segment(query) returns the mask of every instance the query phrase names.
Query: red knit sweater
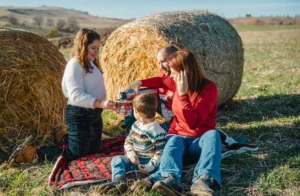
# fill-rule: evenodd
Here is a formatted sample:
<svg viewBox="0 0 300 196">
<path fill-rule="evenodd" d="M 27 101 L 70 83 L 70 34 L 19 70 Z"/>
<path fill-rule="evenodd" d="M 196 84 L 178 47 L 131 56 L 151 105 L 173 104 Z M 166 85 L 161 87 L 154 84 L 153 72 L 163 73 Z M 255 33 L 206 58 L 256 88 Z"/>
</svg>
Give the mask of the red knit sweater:
<svg viewBox="0 0 300 196">
<path fill-rule="evenodd" d="M 159 95 L 160 94 L 164 94 L 166 96 L 166 100 L 167 102 L 165 104 L 166 107 L 171 110 L 172 106 L 173 96 L 174 96 L 174 92 L 170 90 L 162 88 L 158 88 Z M 169 77 L 167 76 L 162 72 L 161 72 L 159 76 L 159 77 L 164 78 L 162 79 Z"/>
<path fill-rule="evenodd" d="M 169 129 L 168 134 L 173 134 L 185 136 L 195 137 L 199 137 L 207 131 L 215 128 L 216 124 L 217 105 L 218 97 L 218 93 L 216 85 L 211 80 L 206 84 L 200 93 L 186 94 L 179 96 L 177 91 L 176 84 L 170 77 L 165 78 L 159 77 L 156 77 L 148 79 L 142 80 L 142 86 L 156 88 L 162 88 L 170 90 L 174 92 L 172 107 L 172 111 L 174 112 L 175 116 Z"/>
</svg>

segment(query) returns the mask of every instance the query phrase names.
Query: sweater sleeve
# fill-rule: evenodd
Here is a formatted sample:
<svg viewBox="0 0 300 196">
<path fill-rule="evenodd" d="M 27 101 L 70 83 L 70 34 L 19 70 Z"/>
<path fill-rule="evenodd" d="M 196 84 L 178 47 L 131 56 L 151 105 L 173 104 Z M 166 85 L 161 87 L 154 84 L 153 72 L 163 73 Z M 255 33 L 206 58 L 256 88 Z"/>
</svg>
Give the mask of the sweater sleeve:
<svg viewBox="0 0 300 196">
<path fill-rule="evenodd" d="M 125 140 L 124 148 L 127 156 L 129 159 L 133 156 L 137 154 L 135 153 L 134 149 L 132 135 L 132 130 L 131 130 Z"/>
<path fill-rule="evenodd" d="M 176 88 L 176 83 L 171 79 L 173 78 L 167 77 L 152 77 L 154 78 L 150 78 L 142 80 L 141 79 L 142 85 L 142 86 L 146 87 L 155 88 L 161 88 L 170 90 L 174 92 L 175 92 Z"/>
<path fill-rule="evenodd" d="M 89 94 L 88 95 L 85 91 L 84 84 L 84 71 L 80 65 L 76 62 L 67 65 L 65 70 L 64 77 L 64 83 L 67 89 L 68 99 L 72 100 L 70 101 L 77 104 L 76 105 L 87 108 L 94 108 L 93 103 L 94 105 L 95 98 Z"/>
<path fill-rule="evenodd" d="M 154 142 L 155 150 L 154 156 L 151 158 L 149 162 L 145 165 L 147 169 L 148 172 L 152 172 L 155 168 L 159 166 L 161 160 L 161 156 L 165 145 L 165 135 L 166 137 L 165 132 L 163 138 L 158 139 Z"/>
<path fill-rule="evenodd" d="M 216 105 L 218 100 L 218 93 L 217 88 L 215 84 L 211 82 L 212 83 L 208 83 L 201 93 L 201 99 L 196 105 L 193 109 L 190 98 L 188 94 L 186 94 L 179 96 L 180 101 L 184 118 L 186 122 L 190 129 L 195 129 L 201 125 L 207 118 L 210 114 L 213 109 Z"/>
</svg>

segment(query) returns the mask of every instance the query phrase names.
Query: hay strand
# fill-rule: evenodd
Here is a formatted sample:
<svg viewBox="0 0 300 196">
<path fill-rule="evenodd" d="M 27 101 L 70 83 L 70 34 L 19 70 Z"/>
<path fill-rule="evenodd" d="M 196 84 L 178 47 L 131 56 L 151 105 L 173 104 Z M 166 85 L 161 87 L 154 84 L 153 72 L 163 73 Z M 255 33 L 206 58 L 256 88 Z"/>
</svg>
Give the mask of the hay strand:
<svg viewBox="0 0 300 196">
<path fill-rule="evenodd" d="M 0 111 L 0 133 L 2 146 L 7 146 L 8 148 L 12 145 L 16 145 L 19 140 L 23 139 L 29 135 L 33 135 L 36 140 L 48 140 L 52 129 L 63 126 L 63 111 L 65 102 L 61 90 L 61 79 L 66 62 L 63 56 L 54 45 L 44 38 L 40 36 L 26 31 L 2 28 L 0 28 Z"/>
<path fill-rule="evenodd" d="M 219 91 L 219 105 L 220 105 L 231 99 L 237 92 L 241 84 L 244 60 L 244 51 L 241 40 L 235 29 L 224 19 L 212 13 L 205 11 L 193 10 L 195 11 L 177 12 L 169 12 L 152 15 L 138 19 L 119 28 L 111 34 L 106 43 L 101 56 L 101 62 L 103 69 L 109 99 L 116 99 L 118 88 L 125 88 L 131 83 L 137 80 L 155 76 L 159 74 L 159 67 L 156 62 L 156 54 L 158 49 L 169 44 L 173 44 L 181 48 L 187 48 L 194 52 L 205 72 L 206 76 L 217 84 Z"/>
</svg>

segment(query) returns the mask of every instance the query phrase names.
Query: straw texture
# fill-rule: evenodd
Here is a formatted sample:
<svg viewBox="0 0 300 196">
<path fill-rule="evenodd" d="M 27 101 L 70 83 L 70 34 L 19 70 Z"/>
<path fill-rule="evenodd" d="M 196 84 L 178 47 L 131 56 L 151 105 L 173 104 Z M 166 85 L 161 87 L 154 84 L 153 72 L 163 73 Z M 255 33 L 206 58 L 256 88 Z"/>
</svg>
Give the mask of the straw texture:
<svg viewBox="0 0 300 196">
<path fill-rule="evenodd" d="M 212 13 L 205 11 L 194 10 L 190 11 L 169 12 L 151 15 L 138 19 L 119 28 L 110 35 L 103 50 L 101 57 L 101 62 L 103 69 L 109 99 L 116 99 L 119 89 L 125 88 L 131 83 L 137 80 L 149 77 L 157 76 L 159 72 L 159 67 L 156 62 L 156 54 L 158 49 L 169 44 L 173 44 L 180 48 L 186 48 L 195 53 L 207 77 L 217 83 L 219 91 L 219 106 L 234 97 L 240 87 L 242 78 L 244 59 L 244 51 L 241 39 L 235 29 L 224 19 Z"/>
<path fill-rule="evenodd" d="M 18 30 L 0 28 L 0 121 L 0 142 L 2 150 L 7 151 L 11 146 L 16 144 L 21 139 L 23 139 L 29 135 L 33 135 L 41 144 L 51 138 L 53 129 L 61 129 L 63 125 L 63 114 L 65 101 L 61 91 L 61 80 L 66 62 L 63 56 L 54 45 L 44 38 L 40 36 L 29 32 Z"/>
</svg>

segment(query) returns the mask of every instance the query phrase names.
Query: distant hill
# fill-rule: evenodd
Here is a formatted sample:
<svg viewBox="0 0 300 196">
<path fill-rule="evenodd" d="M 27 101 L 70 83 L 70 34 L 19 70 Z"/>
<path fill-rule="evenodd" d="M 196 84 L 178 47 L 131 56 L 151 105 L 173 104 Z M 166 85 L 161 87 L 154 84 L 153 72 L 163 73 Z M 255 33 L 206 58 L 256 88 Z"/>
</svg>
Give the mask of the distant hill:
<svg viewBox="0 0 300 196">
<path fill-rule="evenodd" d="M 33 29 L 37 27 L 36 21 L 34 23 L 34 18 L 38 17 L 42 18 L 42 22 L 40 26 L 37 26 L 41 29 L 49 29 L 55 26 L 59 20 L 64 20 L 67 24 L 69 20 L 75 20 L 78 24 L 80 28 L 85 27 L 99 30 L 108 29 L 112 30 L 120 26 L 133 20 L 126 20 L 114 18 L 110 18 L 94 16 L 89 14 L 88 12 L 62 8 L 56 7 L 52 7 L 42 6 L 40 7 L 0 7 L 0 26 L 10 25 L 12 17 L 16 19 L 18 24 L 22 28 L 33 28 L 31 30 L 37 31 L 37 29 Z M 236 25 L 300 25 L 300 17 L 251 17 L 251 15 L 245 15 L 248 17 L 241 17 L 237 18 L 227 19 L 231 24 Z M 49 25 L 48 20 L 52 20 L 53 26 Z M 12 26 L 16 28 L 16 25 Z M 42 32 L 45 33 L 45 30 Z"/>
<path fill-rule="evenodd" d="M 300 25 L 300 18 L 299 16 L 293 17 L 283 17 L 279 16 L 271 17 L 253 17 L 249 16 L 247 17 L 243 17 L 227 19 L 230 23 L 236 26 L 251 25 Z"/>
<path fill-rule="evenodd" d="M 74 37 L 78 29 L 84 27 L 96 30 L 101 36 L 101 41 L 104 46 L 106 40 L 113 31 L 117 28 L 133 20 L 134 19 L 128 20 L 113 18 L 100 17 L 91 15 L 87 12 L 78 10 L 53 7 L 42 6 L 40 7 L 0 7 L 0 27 L 7 27 L 26 30 L 43 36 L 49 39 L 54 44 L 60 48 L 63 47 L 72 47 Z M 250 26 L 265 27 L 269 25 L 273 26 L 277 25 L 280 26 L 289 25 L 287 26 L 296 25 L 300 25 L 300 17 L 253 17 L 247 13 L 246 17 L 243 17 L 227 19 L 236 29 L 247 28 Z"/>
<path fill-rule="evenodd" d="M 49 23 L 48 25 L 47 20 L 53 21 L 53 24 L 56 25 L 57 21 L 61 19 L 66 21 L 75 19 L 80 27 L 85 27 L 95 29 L 115 28 L 127 23 L 132 20 L 126 20 L 114 18 L 108 18 L 89 15 L 88 12 L 80 11 L 69 9 L 54 7 L 41 6 L 43 7 L 0 7 L 0 26 L 3 26 L 9 23 L 10 18 L 13 17 L 17 19 L 18 24 L 29 27 L 34 25 L 34 17 L 38 17 L 42 18 L 41 28 L 49 28 Z"/>
</svg>

